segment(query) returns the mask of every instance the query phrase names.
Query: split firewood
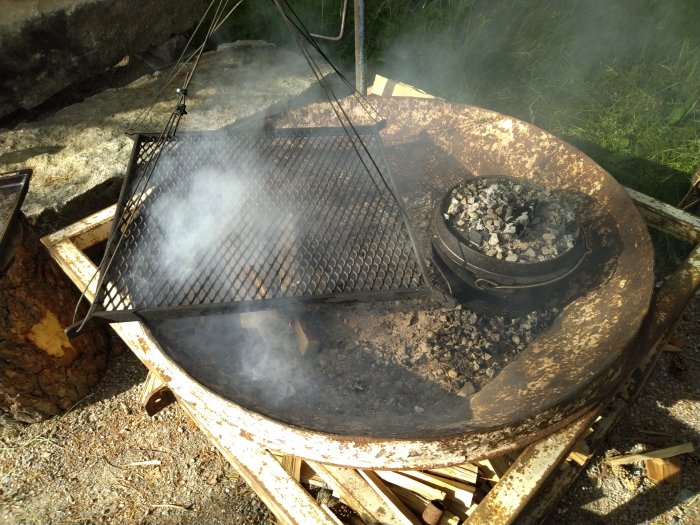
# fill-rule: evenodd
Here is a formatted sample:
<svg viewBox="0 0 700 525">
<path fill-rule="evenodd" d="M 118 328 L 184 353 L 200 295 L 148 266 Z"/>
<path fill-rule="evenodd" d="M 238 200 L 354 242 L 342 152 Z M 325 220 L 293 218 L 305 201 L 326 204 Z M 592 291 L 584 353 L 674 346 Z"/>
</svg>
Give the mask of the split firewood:
<svg viewBox="0 0 700 525">
<path fill-rule="evenodd" d="M 302 460 L 294 456 L 284 455 L 281 460 L 282 467 L 298 482 L 302 481 L 301 480 Z"/>
<path fill-rule="evenodd" d="M 441 502 L 437 500 L 431 501 L 412 491 L 400 486 L 389 483 L 387 485 L 394 494 L 412 511 L 416 514 L 422 516 L 425 523 L 425 512 L 431 506 Z M 451 503 L 446 503 L 439 519 L 436 525 L 457 525 L 468 516 L 468 513 L 461 515 L 454 512 L 454 508 L 450 507 Z"/>
<path fill-rule="evenodd" d="M 679 349 L 683 349 L 685 346 L 685 340 L 677 337 L 671 337 L 668 341 L 668 346 L 673 346 Z"/>
<path fill-rule="evenodd" d="M 320 345 L 319 341 L 317 339 L 310 337 L 308 329 L 305 329 L 299 319 L 300 318 L 295 318 L 292 324 L 294 331 L 298 348 L 301 355 L 306 355 L 307 351 L 316 352 Z"/>
<path fill-rule="evenodd" d="M 480 472 L 480 476 L 490 482 L 494 483 L 500 480 L 511 465 L 511 462 L 509 458 L 505 456 L 499 456 L 491 458 L 485 459 L 478 462 Z"/>
<path fill-rule="evenodd" d="M 376 471 L 358 471 L 367 481 L 376 493 L 380 495 L 391 511 L 406 519 L 403 523 L 413 525 L 422 525 L 421 521 L 415 515 L 406 505 L 384 482 L 378 475 Z"/>
<path fill-rule="evenodd" d="M 585 433 L 578 439 L 569 455 L 567 459 L 576 463 L 580 466 L 584 466 L 591 456 L 591 452 L 586 439 L 595 431 L 589 427 Z"/>
<path fill-rule="evenodd" d="M 685 453 L 689 453 L 694 451 L 693 443 L 688 442 L 675 446 L 648 452 L 627 454 L 613 457 L 606 459 L 606 462 L 611 465 L 620 465 L 633 463 L 639 461 L 654 459 L 661 459 L 673 457 Z"/>
<path fill-rule="evenodd" d="M 439 476 L 428 472 L 418 471 L 405 471 L 402 473 L 419 480 L 435 488 L 445 492 L 447 500 L 459 502 L 467 510 L 472 504 L 475 487 L 471 485 Z"/>
<path fill-rule="evenodd" d="M 323 479 L 332 490 L 334 496 L 353 509 L 365 523 L 382 523 L 388 525 L 406 525 L 411 524 L 403 514 L 399 514 L 390 508 L 383 499 L 381 494 L 355 469 L 333 466 L 310 461 L 309 465 L 319 477 Z"/>
<path fill-rule="evenodd" d="M 648 478 L 658 483 L 667 482 L 676 486 L 680 486 L 682 480 L 681 476 L 682 468 L 682 463 L 680 457 L 674 456 L 669 458 L 652 459 L 648 459 L 644 461 L 646 472 Z"/>
<path fill-rule="evenodd" d="M 269 348 L 281 349 L 284 353 L 292 354 L 298 351 L 293 331 L 290 327 L 290 318 L 282 312 L 274 310 L 263 310 L 251 312 L 243 312 L 239 314 L 241 329 L 254 332 L 255 336 Z"/>
<path fill-rule="evenodd" d="M 417 493 L 403 487 L 388 482 L 387 486 L 412 512 L 419 516 L 423 514 L 430 501 L 424 497 Z"/>
<path fill-rule="evenodd" d="M 264 299 L 267 292 L 267 288 L 260 278 L 259 278 L 258 274 L 251 269 L 248 273 L 251 280 L 252 280 L 255 287 L 257 291 L 256 298 L 259 299 Z"/>
<path fill-rule="evenodd" d="M 310 465 L 306 461 L 302 461 L 301 465 L 300 474 L 300 482 L 303 484 L 307 484 L 314 485 L 311 480 L 315 480 L 317 486 L 321 484 L 327 485 L 324 481 Z"/>
<path fill-rule="evenodd" d="M 139 216 L 139 212 L 140 208 L 153 192 L 154 188 L 151 187 L 138 194 L 133 195 L 125 204 L 122 214 L 120 229 L 122 235 L 127 235 L 131 226 Z"/>
<path fill-rule="evenodd" d="M 472 484 L 476 483 L 479 469 L 478 466 L 469 463 L 462 465 L 432 469 L 428 472 L 444 477 L 445 477 L 468 484 Z"/>
<path fill-rule="evenodd" d="M 446 497 L 446 492 L 429 485 L 428 484 L 399 472 L 391 471 L 382 471 L 378 470 L 374 472 L 383 480 L 413 492 L 419 495 L 428 501 L 436 500 L 443 501 Z"/>
<path fill-rule="evenodd" d="M 268 329 L 278 328 L 283 326 L 283 322 L 276 310 L 262 310 L 261 311 L 249 312 L 243 312 L 239 314 L 241 326 L 244 330 L 250 330 L 265 331 L 266 327 Z"/>
</svg>

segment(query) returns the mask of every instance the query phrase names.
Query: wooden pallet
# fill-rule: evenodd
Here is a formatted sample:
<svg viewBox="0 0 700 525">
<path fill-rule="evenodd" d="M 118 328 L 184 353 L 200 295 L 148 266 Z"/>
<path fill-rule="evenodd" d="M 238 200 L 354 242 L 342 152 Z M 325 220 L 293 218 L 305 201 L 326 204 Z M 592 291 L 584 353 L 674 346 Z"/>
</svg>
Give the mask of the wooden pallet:
<svg viewBox="0 0 700 525">
<path fill-rule="evenodd" d="M 352 509 L 360 523 L 416 525 L 422 523 L 420 516 L 432 500 L 442 500 L 446 510 L 436 524 L 508 524 L 518 518 L 518 523 L 538 523 L 556 504 L 601 446 L 606 435 L 646 383 L 679 316 L 700 285 L 700 219 L 632 190 L 628 190 L 648 224 L 694 245 L 691 254 L 656 292 L 648 315 L 641 329 L 638 342 L 645 357 L 607 405 L 596 407 L 576 421 L 514 455 L 495 457 L 476 465 L 462 465 L 460 469 L 438 471 L 392 473 L 336 467 L 278 455 L 257 445 L 243 432 L 222 421 L 216 414 L 179 397 L 179 404 L 283 524 L 338 524 L 339 520 L 328 505 L 319 505 L 310 492 L 324 486 L 344 504 Z M 106 240 L 116 208 L 110 207 L 42 239 L 53 258 L 90 301 L 94 299 L 96 267 L 84 251 Z M 179 395 L 174 378 L 159 377 L 153 355 L 158 352 L 156 342 L 139 322 L 112 324 L 115 331 L 150 370 L 144 397 L 145 406 L 153 413 Z M 547 491 L 539 491 L 546 483 Z"/>
</svg>

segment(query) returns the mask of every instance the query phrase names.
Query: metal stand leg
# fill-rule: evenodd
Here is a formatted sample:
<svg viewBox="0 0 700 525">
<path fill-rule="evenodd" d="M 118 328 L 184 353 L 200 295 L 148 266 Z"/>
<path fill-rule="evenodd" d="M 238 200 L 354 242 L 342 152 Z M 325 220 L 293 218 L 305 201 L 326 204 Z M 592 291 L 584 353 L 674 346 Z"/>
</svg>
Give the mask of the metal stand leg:
<svg viewBox="0 0 700 525">
<path fill-rule="evenodd" d="M 365 0 L 354 0 L 354 15 L 355 37 L 355 63 L 356 85 L 356 90 L 363 95 L 366 95 L 367 85 L 367 69 L 366 58 L 365 35 Z"/>
</svg>

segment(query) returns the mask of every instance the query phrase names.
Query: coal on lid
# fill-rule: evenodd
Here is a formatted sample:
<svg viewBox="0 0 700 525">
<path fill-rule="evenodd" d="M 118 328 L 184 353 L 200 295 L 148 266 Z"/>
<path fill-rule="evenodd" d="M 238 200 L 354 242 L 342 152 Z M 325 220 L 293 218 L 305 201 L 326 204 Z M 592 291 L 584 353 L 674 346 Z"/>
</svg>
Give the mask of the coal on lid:
<svg viewBox="0 0 700 525">
<path fill-rule="evenodd" d="M 450 227 L 464 237 L 475 248 L 485 255 L 510 262 L 537 262 L 552 259 L 574 247 L 577 227 L 575 213 L 563 200 L 547 188 L 521 180 L 499 177 L 495 178 L 477 178 L 466 181 L 452 189 L 449 205 L 444 216 Z"/>
</svg>

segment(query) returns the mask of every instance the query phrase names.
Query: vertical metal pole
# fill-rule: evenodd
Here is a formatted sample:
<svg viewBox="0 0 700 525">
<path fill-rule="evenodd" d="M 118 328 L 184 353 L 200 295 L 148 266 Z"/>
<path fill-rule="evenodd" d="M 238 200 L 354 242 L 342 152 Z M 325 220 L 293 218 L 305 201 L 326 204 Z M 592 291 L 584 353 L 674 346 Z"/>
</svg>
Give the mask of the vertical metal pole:
<svg viewBox="0 0 700 525">
<path fill-rule="evenodd" d="M 355 42 L 355 66 L 356 90 L 363 95 L 366 95 L 367 83 L 366 46 L 365 48 L 365 0 L 354 0 L 354 20 Z"/>
</svg>

